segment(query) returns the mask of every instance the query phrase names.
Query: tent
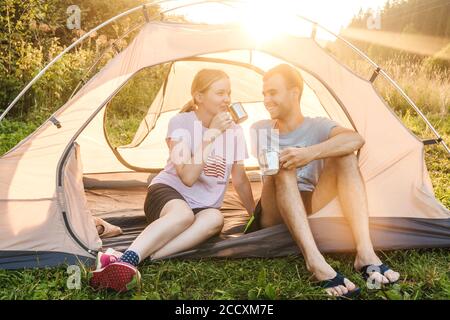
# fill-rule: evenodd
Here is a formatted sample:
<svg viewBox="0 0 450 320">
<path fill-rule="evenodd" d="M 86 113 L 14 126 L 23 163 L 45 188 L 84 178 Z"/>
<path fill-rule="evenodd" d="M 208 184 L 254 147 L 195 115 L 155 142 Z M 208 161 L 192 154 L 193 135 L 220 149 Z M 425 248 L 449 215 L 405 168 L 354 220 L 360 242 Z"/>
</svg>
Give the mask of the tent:
<svg viewBox="0 0 450 320">
<path fill-rule="evenodd" d="M 251 123 L 269 117 L 262 104 L 261 88 L 263 71 L 281 62 L 287 62 L 299 69 L 306 83 L 301 106 L 304 113 L 313 116 L 325 116 L 359 132 L 367 142 L 357 155 L 368 195 L 371 234 L 376 249 L 450 247 L 450 212 L 435 197 L 424 159 L 424 143 L 405 127 L 374 89 L 373 79 L 365 79 L 353 73 L 319 45 L 314 36 L 300 36 L 286 34 L 266 43 L 257 43 L 236 25 L 213 25 L 149 20 L 132 42 L 93 77 L 63 106 L 37 130 L 0 158 L 0 268 L 9 269 L 52 266 L 82 262 L 91 264 L 98 250 L 110 247 L 123 250 L 145 226 L 143 203 L 148 182 L 165 164 L 168 154 L 164 139 L 168 121 L 189 98 L 189 86 L 196 71 L 204 67 L 221 68 L 230 75 L 234 100 L 243 102 L 250 118 L 242 125 L 247 136 Z M 248 219 L 234 191 L 229 187 L 224 202 L 225 227 L 221 235 L 198 247 L 174 256 L 186 258 L 213 257 L 269 257 L 300 253 L 285 226 L 280 225 L 243 235 L 243 226 Z M 104 118 L 108 103 L 133 76 L 142 69 L 170 62 L 169 74 L 130 144 L 115 149 L 110 145 L 104 129 Z M 354 245 L 349 228 L 342 215 L 338 199 L 334 200 L 309 218 L 319 248 L 325 252 L 353 251 Z M 124 228 L 124 235 L 102 241 L 98 236 L 93 220 L 93 214 Z M 261 190 L 260 176 L 256 160 L 253 156 L 246 163 L 256 198 Z"/>
</svg>

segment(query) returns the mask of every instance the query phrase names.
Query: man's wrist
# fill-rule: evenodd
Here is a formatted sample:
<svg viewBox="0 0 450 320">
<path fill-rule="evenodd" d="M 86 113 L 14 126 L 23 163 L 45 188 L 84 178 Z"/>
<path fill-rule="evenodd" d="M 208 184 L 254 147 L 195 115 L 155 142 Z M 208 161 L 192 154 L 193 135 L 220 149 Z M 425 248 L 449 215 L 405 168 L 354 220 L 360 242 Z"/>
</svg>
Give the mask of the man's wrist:
<svg viewBox="0 0 450 320">
<path fill-rule="evenodd" d="M 310 145 L 312 146 L 305 147 L 305 148 L 310 155 L 311 157 L 311 161 L 317 160 L 321 158 L 320 157 L 321 152 L 319 147 L 317 146 L 319 145 Z"/>
</svg>

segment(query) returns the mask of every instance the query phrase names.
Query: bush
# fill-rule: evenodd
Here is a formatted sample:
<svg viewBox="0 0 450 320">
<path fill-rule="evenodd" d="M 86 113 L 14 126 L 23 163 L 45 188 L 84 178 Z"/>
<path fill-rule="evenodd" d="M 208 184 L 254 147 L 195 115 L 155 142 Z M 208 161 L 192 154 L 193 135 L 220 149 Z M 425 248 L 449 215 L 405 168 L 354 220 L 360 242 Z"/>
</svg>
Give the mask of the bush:
<svg viewBox="0 0 450 320">
<path fill-rule="evenodd" d="M 3 112 L 15 97 L 53 58 L 78 38 L 85 34 L 85 30 L 69 30 L 66 26 L 67 15 L 66 8 L 73 4 L 80 6 L 82 19 L 82 28 L 89 30 L 104 21 L 130 8 L 148 2 L 144 0 L 115 1 L 105 0 L 92 1 L 82 0 L 50 0 L 46 1 L 38 0 L 32 0 L 25 2 L 17 0 L 5 0 L 0 9 L 0 82 L 2 89 L 0 95 L 0 112 Z M 98 34 L 94 34 L 75 49 L 65 55 L 63 59 L 51 67 L 46 73 L 18 102 L 8 115 L 10 119 L 19 119 L 23 120 L 34 116 L 38 112 L 40 117 L 46 118 L 65 103 L 81 78 L 96 56 L 121 34 L 132 25 L 144 19 L 141 11 L 138 16 L 132 15 L 101 30 Z M 127 46 L 127 37 L 118 44 L 119 49 Z M 104 65 L 111 56 L 107 54 L 100 65 Z"/>
<path fill-rule="evenodd" d="M 40 123 L 34 122 L 30 122 L 26 123 L 19 121 L 11 121 L 4 119 L 0 124 L 0 156 L 7 152 L 30 134 L 40 125 Z"/>
</svg>

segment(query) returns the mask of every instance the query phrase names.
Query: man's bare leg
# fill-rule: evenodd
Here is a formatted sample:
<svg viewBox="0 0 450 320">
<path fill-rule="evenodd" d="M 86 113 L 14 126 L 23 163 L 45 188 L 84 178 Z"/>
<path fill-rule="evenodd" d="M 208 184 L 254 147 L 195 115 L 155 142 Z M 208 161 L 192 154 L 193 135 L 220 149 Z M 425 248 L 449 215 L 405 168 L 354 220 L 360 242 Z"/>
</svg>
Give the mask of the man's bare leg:
<svg viewBox="0 0 450 320">
<path fill-rule="evenodd" d="M 288 228 L 294 240 L 301 250 L 304 256 L 308 270 L 312 272 L 318 281 L 328 280 L 335 277 L 336 273 L 333 269 L 325 260 L 323 256 L 318 249 L 309 226 L 307 215 L 298 189 L 295 170 L 286 170 L 282 169 L 276 176 L 267 178 L 264 182 L 261 199 L 262 210 L 261 225 L 266 227 L 284 222 Z M 355 288 L 353 283 L 346 279 L 345 286 L 339 286 L 325 290 L 331 295 L 343 295 Z"/>
<path fill-rule="evenodd" d="M 358 165 L 358 161 L 354 153 L 346 156 L 325 159 L 325 166 L 312 197 L 312 211 L 317 212 L 337 195 L 341 205 L 343 213 L 347 220 L 351 228 L 355 242 L 357 254 L 354 265 L 357 270 L 366 265 L 381 265 L 381 261 L 374 251 L 373 245 L 370 237 L 367 198 L 365 187 Z M 391 270 L 386 272 L 384 277 L 379 272 L 373 275 L 373 280 L 383 283 L 393 282 L 399 279 L 399 275 L 397 272 Z"/>
</svg>

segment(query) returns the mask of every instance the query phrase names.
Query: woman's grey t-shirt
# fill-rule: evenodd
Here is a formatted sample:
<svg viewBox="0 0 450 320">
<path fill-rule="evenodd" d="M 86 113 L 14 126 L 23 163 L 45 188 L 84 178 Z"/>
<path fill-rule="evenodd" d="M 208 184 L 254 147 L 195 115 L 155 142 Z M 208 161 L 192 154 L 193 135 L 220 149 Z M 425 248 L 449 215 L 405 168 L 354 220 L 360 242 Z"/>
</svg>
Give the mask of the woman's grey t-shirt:
<svg viewBox="0 0 450 320">
<path fill-rule="evenodd" d="M 233 164 L 245 160 L 248 156 L 246 143 L 242 127 L 233 123 L 232 127 L 215 139 L 212 149 L 203 168 L 202 172 L 195 183 L 190 187 L 184 184 L 177 173 L 176 168 L 171 156 L 169 155 L 166 166 L 157 176 L 153 178 L 150 184 L 163 183 L 173 188 L 181 194 L 191 208 L 203 208 L 207 207 L 216 208 L 221 208 L 232 168 Z M 177 114 L 173 117 L 169 121 L 166 139 L 179 140 L 183 140 L 188 148 L 190 152 L 189 156 L 192 156 L 202 143 L 204 134 L 208 130 L 197 117 L 194 111 Z"/>
<path fill-rule="evenodd" d="M 257 158 L 263 149 L 272 149 L 280 151 L 288 147 L 306 147 L 320 143 L 328 139 L 331 129 L 339 125 L 336 122 L 324 117 L 305 117 L 303 122 L 294 130 L 285 134 L 279 134 L 277 130 L 273 129 L 275 124 L 275 120 L 262 120 L 257 122 L 252 125 L 251 130 L 252 154 Z M 297 183 L 300 191 L 313 191 L 318 181 L 319 177 L 324 165 L 324 160 L 315 160 L 300 168 L 297 168 Z"/>
</svg>

